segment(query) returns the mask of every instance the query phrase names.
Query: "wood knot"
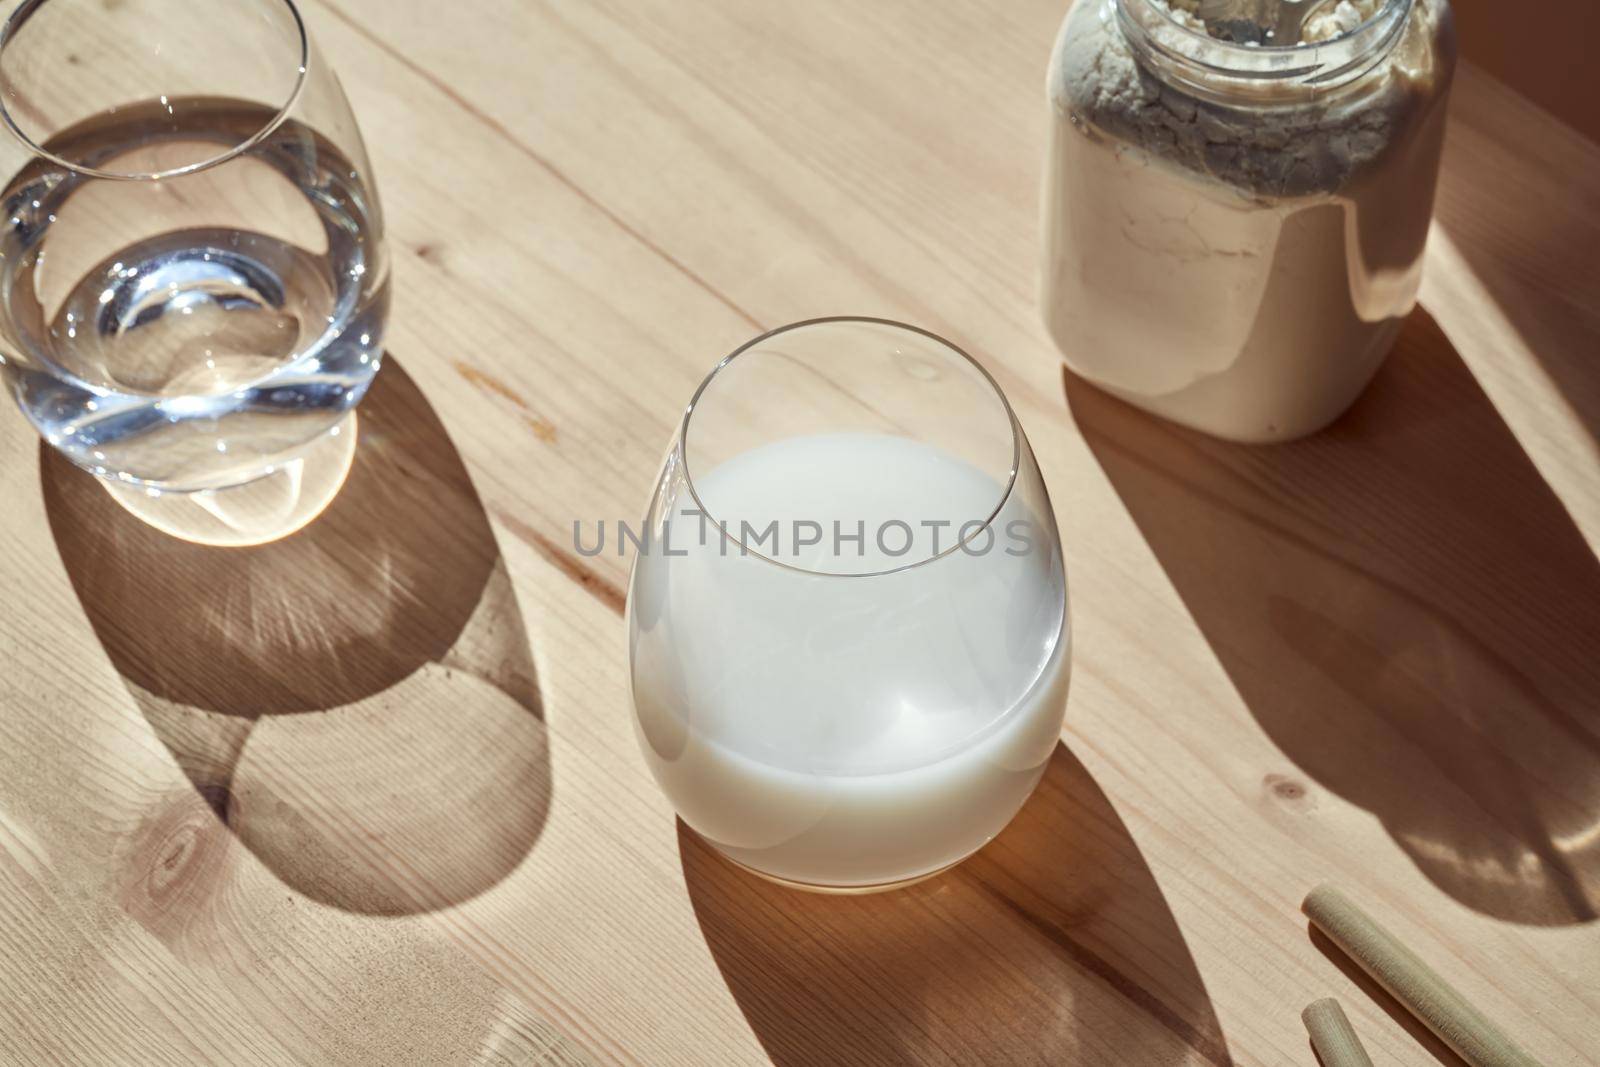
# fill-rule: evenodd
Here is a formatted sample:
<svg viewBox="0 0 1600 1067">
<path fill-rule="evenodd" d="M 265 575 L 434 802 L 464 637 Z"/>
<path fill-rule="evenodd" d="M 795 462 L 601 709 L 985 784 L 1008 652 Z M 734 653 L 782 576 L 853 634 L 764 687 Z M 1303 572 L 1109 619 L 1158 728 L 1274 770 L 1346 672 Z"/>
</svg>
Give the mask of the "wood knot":
<svg viewBox="0 0 1600 1067">
<path fill-rule="evenodd" d="M 210 903 L 227 877 L 231 833 L 216 814 L 227 809 L 228 797 L 225 787 L 207 787 L 208 796 L 192 790 L 169 800 L 135 831 L 121 862 L 127 873 L 120 897 L 125 913 L 171 946 L 196 919 L 209 910 Z"/>
<path fill-rule="evenodd" d="M 1299 780 L 1281 774 L 1266 774 L 1263 784 L 1269 795 L 1276 801 L 1288 807 L 1298 810 L 1308 810 L 1315 806 L 1315 800 L 1307 786 Z"/>
</svg>

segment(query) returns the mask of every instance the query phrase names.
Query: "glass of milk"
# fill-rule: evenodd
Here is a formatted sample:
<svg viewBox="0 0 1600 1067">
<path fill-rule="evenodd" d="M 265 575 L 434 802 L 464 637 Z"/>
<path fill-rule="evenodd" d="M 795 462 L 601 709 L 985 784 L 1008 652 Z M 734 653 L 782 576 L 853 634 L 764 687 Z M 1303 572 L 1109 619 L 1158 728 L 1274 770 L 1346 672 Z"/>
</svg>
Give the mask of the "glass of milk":
<svg viewBox="0 0 1600 1067">
<path fill-rule="evenodd" d="M 750 341 L 717 365 L 692 398 L 666 460 L 636 545 L 628 600 L 631 676 L 639 739 L 649 767 L 685 822 L 729 859 L 772 880 L 822 891 L 870 891 L 917 881 L 952 866 L 995 837 L 1035 788 L 1061 731 L 1068 675 L 1069 637 L 1062 552 L 1047 491 L 1019 422 L 994 379 L 973 358 L 927 331 L 885 320 L 831 317 L 783 327 Z"/>
</svg>

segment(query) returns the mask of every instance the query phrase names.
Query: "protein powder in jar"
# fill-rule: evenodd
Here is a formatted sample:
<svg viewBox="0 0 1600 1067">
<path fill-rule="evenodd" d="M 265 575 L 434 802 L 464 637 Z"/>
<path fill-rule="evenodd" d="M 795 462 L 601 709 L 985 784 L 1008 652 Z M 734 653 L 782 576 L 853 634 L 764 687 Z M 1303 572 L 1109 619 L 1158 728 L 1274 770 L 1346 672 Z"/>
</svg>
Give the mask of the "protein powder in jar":
<svg viewBox="0 0 1600 1067">
<path fill-rule="evenodd" d="M 1443 0 L 1077 0 L 1057 39 L 1047 83 L 1053 114 L 1044 193 L 1042 307 L 1048 328 L 1073 372 L 1156 414 L 1223 438 L 1251 442 L 1283 440 L 1319 431 L 1350 406 L 1374 374 L 1416 301 L 1441 152 L 1447 96 L 1456 56 L 1452 16 Z"/>
</svg>

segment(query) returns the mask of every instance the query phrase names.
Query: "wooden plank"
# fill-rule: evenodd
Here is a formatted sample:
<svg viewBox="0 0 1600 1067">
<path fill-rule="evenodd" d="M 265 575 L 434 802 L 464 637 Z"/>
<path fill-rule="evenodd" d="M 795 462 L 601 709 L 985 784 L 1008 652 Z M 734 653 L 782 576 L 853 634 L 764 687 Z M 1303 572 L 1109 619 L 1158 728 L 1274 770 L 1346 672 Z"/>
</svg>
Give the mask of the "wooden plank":
<svg viewBox="0 0 1600 1067">
<path fill-rule="evenodd" d="M 1306 1057 L 1300 1007 L 1332 993 L 1381 1060 L 1426 1063 L 1426 1049 L 1310 940 L 1296 906 L 1311 883 L 1333 876 L 1382 902 L 1397 931 L 1547 1063 L 1584 1062 L 1587 1019 L 1599 1014 L 1593 644 L 1600 473 L 1580 358 L 1597 336 L 1593 286 L 1595 151 L 1472 70 L 1463 75 L 1425 303 L 1372 397 L 1330 435 L 1282 450 L 1233 449 L 1164 428 L 1062 377 L 1033 311 L 1034 207 L 1044 119 L 1041 72 L 1061 5 L 598 3 L 439 5 L 337 1 L 307 13 L 351 94 L 377 166 L 397 265 L 392 365 L 373 397 L 349 497 L 290 544 L 259 550 L 187 651 L 142 639 L 151 587 L 114 578 L 174 562 L 48 461 L 21 420 L 0 420 L 4 584 L 28 610 L 0 614 L 0 950 L 0 1026 L 24 1059 L 171 1060 L 750 1062 L 1293 1062 Z M 571 552 L 571 522 L 636 517 L 682 404 L 713 361 L 762 327 L 841 311 L 896 316 L 941 331 L 992 367 L 1018 406 L 1056 500 L 1071 574 L 1078 651 L 1065 747 L 1020 822 L 969 866 L 905 895 L 845 902 L 796 898 L 734 873 L 678 829 L 633 748 L 619 610 L 627 560 Z M 303 697 L 310 710 L 233 722 L 228 687 L 202 660 L 232 639 L 238 657 L 272 652 L 292 682 L 339 649 L 348 675 Z M 311 614 L 294 574 L 333 565 L 357 611 Z M 241 646 L 244 597 L 308 645 Z"/>
</svg>

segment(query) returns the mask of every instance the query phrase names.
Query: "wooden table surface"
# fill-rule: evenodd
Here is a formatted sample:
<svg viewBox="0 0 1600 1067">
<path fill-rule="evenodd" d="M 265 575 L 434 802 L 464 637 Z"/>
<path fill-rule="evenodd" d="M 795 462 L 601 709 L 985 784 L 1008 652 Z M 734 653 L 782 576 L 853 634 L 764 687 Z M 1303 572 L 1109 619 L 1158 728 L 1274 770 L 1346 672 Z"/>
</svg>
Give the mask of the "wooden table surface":
<svg viewBox="0 0 1600 1067">
<path fill-rule="evenodd" d="M 1036 202 L 1044 130 L 1043 71 L 1063 1 L 489 0 L 312 0 L 306 15 L 361 118 L 387 209 L 397 288 L 389 362 L 362 411 L 361 447 L 345 493 L 306 531 L 258 549 L 207 549 L 152 534 L 41 445 L 20 417 L 0 421 L 0 1060 L 10 1063 L 799 1063 L 1312 1064 L 1299 1010 L 1318 996 L 1337 995 L 1380 1063 L 1454 1062 L 1308 932 L 1298 901 L 1318 880 L 1337 879 L 1550 1065 L 1600 1063 L 1600 150 L 1471 66 L 1459 78 L 1422 304 L 1369 395 L 1328 433 L 1276 449 L 1229 447 L 1159 423 L 1064 377 L 1034 307 Z M 715 360 L 759 330 L 840 312 L 901 318 L 947 335 L 991 367 L 1018 408 L 1058 507 L 1072 588 L 1077 654 L 1065 735 L 1039 792 L 1004 836 L 956 871 L 902 893 L 852 900 L 795 895 L 733 871 L 680 828 L 634 748 L 621 617 L 627 560 L 572 552 L 572 522 L 638 517 L 681 406 Z"/>
</svg>

